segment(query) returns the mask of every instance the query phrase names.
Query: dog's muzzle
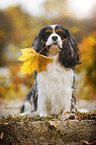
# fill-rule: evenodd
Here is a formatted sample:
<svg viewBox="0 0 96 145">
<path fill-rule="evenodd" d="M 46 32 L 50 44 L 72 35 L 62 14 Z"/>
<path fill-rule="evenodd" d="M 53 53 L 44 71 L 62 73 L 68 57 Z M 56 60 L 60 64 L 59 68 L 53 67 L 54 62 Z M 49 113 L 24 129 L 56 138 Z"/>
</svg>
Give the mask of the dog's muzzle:
<svg viewBox="0 0 96 145">
<path fill-rule="evenodd" d="M 46 46 L 50 46 L 54 45 L 55 46 L 56 45 L 60 48 L 62 48 L 62 40 L 60 36 L 56 34 L 51 34 L 48 39 L 46 43 Z"/>
</svg>

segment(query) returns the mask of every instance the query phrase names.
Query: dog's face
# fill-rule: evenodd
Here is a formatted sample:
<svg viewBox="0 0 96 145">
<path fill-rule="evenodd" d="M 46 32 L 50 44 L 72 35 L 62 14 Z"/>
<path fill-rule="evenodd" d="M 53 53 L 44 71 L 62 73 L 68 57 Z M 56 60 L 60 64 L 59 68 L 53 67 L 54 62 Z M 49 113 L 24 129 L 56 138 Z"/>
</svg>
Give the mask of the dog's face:
<svg viewBox="0 0 96 145">
<path fill-rule="evenodd" d="M 63 46 L 64 41 L 65 41 L 68 34 L 67 33 L 68 30 L 58 25 L 50 25 L 42 29 L 41 30 L 37 36 L 33 44 L 34 49 L 38 51 L 36 52 L 41 52 L 41 54 L 49 56 L 48 55 L 52 56 L 50 55 L 56 55 L 56 51 L 58 53 L 59 50 L 60 52 Z M 52 53 L 53 52 L 55 53 Z"/>
<path fill-rule="evenodd" d="M 62 26 L 55 24 L 57 25 L 50 25 L 40 30 L 39 34 L 38 34 L 33 43 L 33 46 L 32 46 L 37 52 L 42 54 L 46 56 L 53 56 L 58 54 L 58 59 L 60 63 L 61 61 L 61 65 L 62 64 L 66 67 L 73 67 L 77 64 L 79 64 L 79 51 L 77 47 L 76 41 L 74 39 L 70 34 L 69 30 L 65 28 L 62 27 Z"/>
<path fill-rule="evenodd" d="M 51 26 L 46 27 L 46 30 L 44 30 L 43 35 L 43 39 L 46 44 L 46 46 L 56 45 L 60 48 L 62 48 L 62 40 L 66 39 L 66 32 L 59 26 L 55 25 L 51 25 Z"/>
<path fill-rule="evenodd" d="M 66 31 L 68 30 L 63 30 L 65 29 L 58 25 L 51 25 L 49 26 L 48 26 L 42 29 L 41 38 L 42 36 L 42 42 L 44 42 L 45 46 L 46 47 L 48 52 L 47 53 L 48 56 L 53 56 L 57 54 L 58 54 L 59 50 L 60 52 L 61 50 L 63 46 L 62 46 L 64 42 L 65 41 L 67 36 L 67 32 Z"/>
</svg>

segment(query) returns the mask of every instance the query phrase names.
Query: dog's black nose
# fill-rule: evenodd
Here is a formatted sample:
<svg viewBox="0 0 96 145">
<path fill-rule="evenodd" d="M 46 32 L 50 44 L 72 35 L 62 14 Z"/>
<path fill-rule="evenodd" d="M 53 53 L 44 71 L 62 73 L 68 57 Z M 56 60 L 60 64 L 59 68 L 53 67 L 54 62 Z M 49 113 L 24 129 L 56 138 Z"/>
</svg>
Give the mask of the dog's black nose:
<svg viewBox="0 0 96 145">
<path fill-rule="evenodd" d="M 52 38 L 55 42 L 58 38 L 57 36 L 53 36 Z"/>
</svg>

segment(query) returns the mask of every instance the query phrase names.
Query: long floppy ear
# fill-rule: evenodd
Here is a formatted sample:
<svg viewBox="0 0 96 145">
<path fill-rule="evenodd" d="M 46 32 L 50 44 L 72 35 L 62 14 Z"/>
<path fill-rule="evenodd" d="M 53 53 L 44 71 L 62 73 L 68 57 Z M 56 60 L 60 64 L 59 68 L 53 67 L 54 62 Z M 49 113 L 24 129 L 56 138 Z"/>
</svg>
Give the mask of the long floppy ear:
<svg viewBox="0 0 96 145">
<path fill-rule="evenodd" d="M 42 48 L 44 47 L 44 43 L 41 39 L 40 36 L 40 32 L 36 37 L 32 45 L 32 48 L 39 53 Z"/>
<path fill-rule="evenodd" d="M 32 46 L 32 47 L 36 52 L 38 50 L 38 46 L 39 38 L 39 33 L 34 40 Z"/>
<path fill-rule="evenodd" d="M 80 64 L 79 58 L 80 56 L 79 50 L 76 42 L 74 38 L 70 35 L 69 31 L 67 31 L 67 36 L 65 42 L 64 41 L 62 50 L 59 55 L 59 60 L 65 67 L 69 68 L 73 68 L 78 64 Z"/>
<path fill-rule="evenodd" d="M 35 51 L 39 53 L 42 48 L 43 50 L 44 44 L 41 40 L 40 37 L 40 31 L 39 33 L 36 37 L 33 42 L 32 47 Z M 36 77 L 38 73 L 35 69 L 35 80 L 36 78 Z"/>
<path fill-rule="evenodd" d="M 45 44 L 42 38 L 42 33 L 43 29 L 41 29 L 41 30 L 37 36 L 36 37 L 33 43 L 32 48 L 39 53 L 41 50 L 43 51 L 40 53 L 46 56 L 47 48 L 46 48 L 43 50 L 42 50 L 46 45 Z"/>
</svg>

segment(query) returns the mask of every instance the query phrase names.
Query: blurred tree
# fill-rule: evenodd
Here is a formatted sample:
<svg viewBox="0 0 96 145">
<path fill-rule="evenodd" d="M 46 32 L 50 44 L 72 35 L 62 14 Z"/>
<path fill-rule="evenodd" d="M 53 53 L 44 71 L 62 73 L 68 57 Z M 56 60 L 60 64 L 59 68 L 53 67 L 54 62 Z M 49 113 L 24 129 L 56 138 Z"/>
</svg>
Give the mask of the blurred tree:
<svg viewBox="0 0 96 145">
<path fill-rule="evenodd" d="M 80 51 L 82 55 L 82 64 L 81 64 L 79 68 L 78 66 L 77 72 L 79 71 L 80 76 L 79 85 L 81 98 L 82 98 L 83 95 L 83 98 L 90 99 L 94 98 L 95 96 L 96 98 L 96 32 L 95 32 L 93 33 L 87 37 L 85 37 L 79 45 Z"/>
<path fill-rule="evenodd" d="M 6 13 L 5 15 L 1 10 L 0 12 L 0 48 L 4 48 L 3 47 L 5 44 L 7 40 L 8 42 L 9 37 L 8 37 L 11 30 L 11 25 L 10 20 L 9 22 L 7 15 L 6 17 Z"/>
<path fill-rule="evenodd" d="M 11 30 L 11 25 L 9 20 L 8 22 L 8 19 L 6 15 L 1 11 L 0 12 L 0 65 L 3 65 L 2 56 L 3 47 L 4 47 L 6 43 L 9 39 L 9 34 Z"/>
<path fill-rule="evenodd" d="M 45 10 L 45 16 L 52 18 L 55 18 L 60 16 L 62 16 L 60 17 L 65 16 L 69 17 L 71 14 L 68 10 L 68 5 L 67 0 L 58 0 L 60 1 L 56 0 L 46 0 L 44 4 Z"/>
<path fill-rule="evenodd" d="M 10 7 L 6 9 L 4 13 L 7 15 L 9 21 L 10 21 L 12 28 L 11 34 L 10 35 L 10 39 L 13 43 L 17 44 L 21 42 L 29 31 L 30 27 L 30 22 L 31 16 L 30 16 L 27 14 L 22 12 L 19 6 L 15 7 Z"/>
</svg>

